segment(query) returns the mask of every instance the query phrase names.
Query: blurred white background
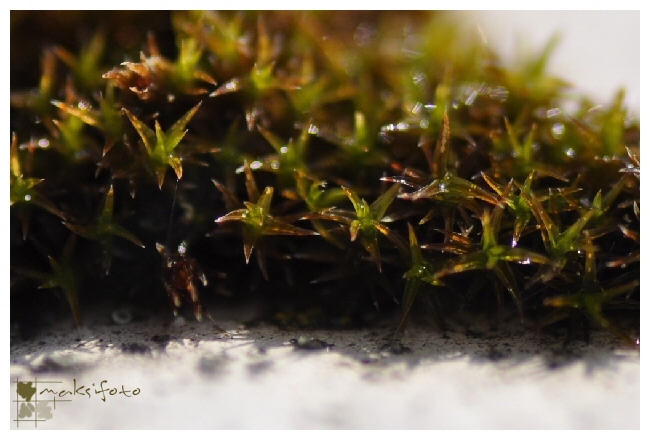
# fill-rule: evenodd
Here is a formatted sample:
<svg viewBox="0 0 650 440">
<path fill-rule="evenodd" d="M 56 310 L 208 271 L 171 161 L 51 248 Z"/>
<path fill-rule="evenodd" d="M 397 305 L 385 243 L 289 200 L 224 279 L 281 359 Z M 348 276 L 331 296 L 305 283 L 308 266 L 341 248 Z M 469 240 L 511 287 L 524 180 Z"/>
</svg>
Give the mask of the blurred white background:
<svg viewBox="0 0 650 440">
<path fill-rule="evenodd" d="M 550 61 L 549 70 L 556 75 L 571 82 L 579 93 L 583 93 L 602 103 L 610 103 L 619 87 L 625 87 L 627 92 L 626 98 L 630 111 L 639 116 L 640 104 L 640 11 L 463 11 L 455 13 L 470 26 L 480 26 L 490 46 L 494 48 L 503 56 L 506 63 L 515 60 L 517 53 L 541 50 L 554 34 L 561 34 L 561 40 Z"/>
</svg>

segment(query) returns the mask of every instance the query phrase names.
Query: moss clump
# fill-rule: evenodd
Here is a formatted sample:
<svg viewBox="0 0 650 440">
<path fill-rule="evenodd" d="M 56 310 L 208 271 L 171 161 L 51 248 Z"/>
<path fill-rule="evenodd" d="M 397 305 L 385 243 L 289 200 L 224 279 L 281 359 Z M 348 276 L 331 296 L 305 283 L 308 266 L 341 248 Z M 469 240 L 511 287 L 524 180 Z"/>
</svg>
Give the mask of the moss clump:
<svg viewBox="0 0 650 440">
<path fill-rule="evenodd" d="M 261 297 L 271 313 L 283 316 L 318 316 L 319 323 L 348 323 L 376 308 L 389 312 L 401 303 L 403 329 L 410 313 L 422 309 L 444 327 L 444 318 L 463 308 L 493 314 L 513 308 L 521 319 L 543 324 L 590 320 L 634 345 L 637 339 L 614 325 L 624 312 L 639 315 L 639 123 L 627 117 L 621 92 L 608 107 L 597 108 L 585 97 L 574 114 L 564 112 L 566 83 L 544 72 L 553 45 L 515 68 L 504 67 L 490 50 L 437 13 L 235 12 L 193 12 L 104 14 L 50 12 L 12 13 L 11 106 L 11 209 L 12 319 L 27 329 L 52 305 L 50 288 L 62 289 L 78 325 L 84 307 L 95 301 L 158 308 L 165 296 L 159 249 L 182 247 L 174 258 L 192 261 L 178 266 L 202 268 L 208 287 L 198 290 L 208 303 L 226 291 L 234 301 Z M 174 307 L 184 293 L 199 311 L 195 282 L 187 291 L 181 274 L 174 274 Z M 76 28 L 85 43 L 64 40 Z M 22 50 L 25 39 L 43 44 Z M 142 23 L 153 23 L 149 33 Z"/>
</svg>

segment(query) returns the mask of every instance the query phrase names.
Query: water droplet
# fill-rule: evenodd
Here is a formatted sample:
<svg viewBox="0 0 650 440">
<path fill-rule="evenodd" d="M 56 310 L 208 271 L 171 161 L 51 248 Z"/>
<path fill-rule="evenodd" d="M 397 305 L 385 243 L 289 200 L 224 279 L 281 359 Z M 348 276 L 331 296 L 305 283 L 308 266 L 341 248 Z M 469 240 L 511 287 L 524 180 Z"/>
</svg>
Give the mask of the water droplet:
<svg viewBox="0 0 650 440">
<path fill-rule="evenodd" d="M 426 120 L 421 120 L 419 126 L 420 124 L 420 128 L 424 129 L 428 128 L 429 124 L 430 123 Z"/>
<path fill-rule="evenodd" d="M 26 200 L 24 201 L 30 201 L 31 199 L 31 195 L 25 195 L 24 199 Z"/>
<path fill-rule="evenodd" d="M 488 92 L 488 96 L 492 99 L 504 102 L 506 100 L 508 95 L 508 92 L 506 88 L 502 86 L 497 86 L 499 87 L 490 88 Z"/>
<path fill-rule="evenodd" d="M 50 143 L 48 139 L 40 139 L 38 142 L 38 146 L 42 148 L 46 148 L 49 147 Z"/>
<path fill-rule="evenodd" d="M 354 35 L 354 39 L 358 46 L 364 47 L 370 44 L 376 35 L 376 29 L 368 23 L 363 22 L 359 25 L 356 30 Z"/>
<path fill-rule="evenodd" d="M 478 95 L 478 90 L 473 90 L 475 91 L 472 91 L 468 98 L 464 101 L 465 105 L 469 106 L 473 104 Z"/>
<path fill-rule="evenodd" d="M 312 135 L 316 135 L 319 133 L 319 129 L 314 125 L 310 125 L 308 129 L 308 133 Z"/>
<path fill-rule="evenodd" d="M 183 241 L 179 244 L 178 249 L 178 253 L 182 255 L 186 255 L 185 254 L 187 247 L 187 243 L 184 241 Z"/>
<path fill-rule="evenodd" d="M 551 108 L 553 109 L 548 109 L 546 113 L 547 114 L 547 118 L 553 118 L 561 114 L 563 112 L 558 108 Z"/>
<path fill-rule="evenodd" d="M 80 101 L 78 104 L 78 108 L 82 110 L 87 110 L 92 108 L 91 104 L 89 102 L 85 101 Z"/>
<path fill-rule="evenodd" d="M 284 146 L 280 148 L 280 153 L 282 154 L 286 154 L 288 151 L 288 147 L 286 146 Z"/>
<path fill-rule="evenodd" d="M 262 167 L 262 163 L 261 162 L 256 160 L 257 161 L 253 161 L 250 165 L 250 168 L 254 170 L 256 170 Z"/>
<path fill-rule="evenodd" d="M 573 158 L 575 155 L 575 151 L 571 148 L 567 148 L 565 151 L 565 156 Z"/>
<path fill-rule="evenodd" d="M 426 76 L 425 74 L 421 72 L 417 72 L 413 77 L 412 79 L 415 84 L 419 84 L 425 81 L 426 80 Z"/>
<path fill-rule="evenodd" d="M 279 161 L 275 160 L 272 160 L 270 164 L 271 168 L 275 170 L 279 169 L 280 166 Z"/>
<path fill-rule="evenodd" d="M 402 123 L 398 123 L 396 127 L 397 129 L 398 130 L 403 131 L 408 129 L 408 124 L 403 122 Z"/>
<path fill-rule="evenodd" d="M 559 139 L 564 134 L 565 128 L 564 124 L 560 123 L 557 123 L 552 126 L 552 134 L 554 138 Z"/>
</svg>

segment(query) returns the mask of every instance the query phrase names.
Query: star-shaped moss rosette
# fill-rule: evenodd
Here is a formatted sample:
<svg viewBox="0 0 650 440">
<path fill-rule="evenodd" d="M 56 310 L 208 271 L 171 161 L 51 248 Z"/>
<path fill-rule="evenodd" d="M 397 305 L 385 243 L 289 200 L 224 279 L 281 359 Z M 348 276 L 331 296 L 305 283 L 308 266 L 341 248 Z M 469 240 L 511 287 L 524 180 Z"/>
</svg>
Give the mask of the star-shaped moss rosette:
<svg viewBox="0 0 650 440">
<path fill-rule="evenodd" d="M 403 296 L 400 324 L 396 333 L 401 335 L 406 325 L 408 316 L 415 300 L 424 282 L 434 286 L 442 286 L 443 282 L 435 276 L 436 271 L 440 269 L 440 264 L 435 264 L 424 258 L 414 230 L 410 223 L 408 223 L 411 266 L 409 270 L 402 276 L 407 280 Z"/>
<path fill-rule="evenodd" d="M 292 188 L 295 184 L 295 171 L 307 171 L 308 167 L 305 161 L 307 150 L 309 143 L 311 124 L 305 124 L 299 135 L 297 140 L 291 139 L 287 142 L 282 141 L 278 136 L 258 125 L 258 130 L 275 151 L 275 154 L 268 155 L 261 158 L 251 164 L 251 169 L 255 170 L 259 169 L 277 174 L 280 188 Z M 244 167 L 240 167 L 236 172 L 242 172 Z"/>
<path fill-rule="evenodd" d="M 19 205 L 28 205 L 20 207 L 20 213 L 23 226 L 23 238 L 26 239 L 29 231 L 29 221 L 31 212 L 28 207 L 31 205 L 35 205 L 65 220 L 64 214 L 50 201 L 44 196 L 34 187 L 45 179 L 25 177 L 22 172 L 20 160 L 18 154 L 18 141 L 17 136 L 13 133 L 12 140 L 10 158 L 10 206 Z"/>
<path fill-rule="evenodd" d="M 353 99 L 359 92 L 357 88 L 351 84 L 343 83 L 338 83 L 333 79 L 327 76 L 317 77 L 314 62 L 313 51 L 308 51 L 303 56 L 300 70 L 297 76 L 300 88 L 288 91 L 287 94 L 299 118 L 312 117 L 317 115 L 323 106 L 347 100 Z"/>
<path fill-rule="evenodd" d="M 423 146 L 433 181 L 414 192 L 400 195 L 400 198 L 411 200 L 428 199 L 437 201 L 447 205 L 457 206 L 459 204 L 467 207 L 478 214 L 478 206 L 473 199 L 479 199 L 494 205 L 501 205 L 501 200 L 474 184 L 455 175 L 449 165 L 451 150 L 451 133 L 448 112 L 443 113 L 440 135 L 433 152 L 428 144 Z"/>
<path fill-rule="evenodd" d="M 536 174 L 533 170 L 529 175 L 517 194 L 513 190 L 515 183 L 514 177 L 505 187 L 498 184 L 494 179 L 482 172 L 482 176 L 485 181 L 503 200 L 514 215 L 514 220 L 512 244 L 513 247 L 517 245 L 526 227 L 532 219 L 533 215 L 528 204 L 522 195 L 523 191 L 531 197 L 533 193 L 532 184 Z M 547 205 L 554 208 L 552 212 L 556 212 L 568 211 L 578 209 L 579 203 L 572 198 L 571 195 L 581 190 L 578 188 L 570 187 L 564 188 L 549 188 L 544 190 L 536 191 L 534 196 L 541 202 L 547 202 Z"/>
<path fill-rule="evenodd" d="M 102 74 L 103 70 L 99 64 L 105 51 L 106 39 L 106 34 L 102 31 L 97 31 L 88 44 L 83 46 L 80 51 L 78 56 L 60 46 L 55 46 L 53 50 L 57 57 L 65 63 L 72 72 L 75 82 L 82 90 L 87 91 L 94 90 L 102 84 Z"/>
<path fill-rule="evenodd" d="M 216 141 L 211 139 L 199 138 L 192 139 L 192 144 L 197 152 L 208 152 L 216 162 L 220 164 L 225 175 L 224 180 L 228 187 L 234 187 L 236 178 L 241 165 L 245 160 L 250 163 L 254 162 L 254 158 L 245 152 L 244 147 L 249 141 L 250 132 L 242 132 L 241 127 L 241 118 L 237 118 L 234 122 L 231 123 L 224 137 Z"/>
<path fill-rule="evenodd" d="M 388 134 L 398 132 L 414 132 L 420 135 L 418 144 L 424 151 L 431 165 L 433 161 L 431 145 L 440 138 L 442 131 L 448 129 L 444 126 L 449 123 L 447 114 L 450 109 L 454 109 L 452 102 L 452 87 L 450 70 L 446 67 L 441 81 L 435 88 L 433 102 L 428 103 L 429 96 L 425 96 L 428 90 L 427 83 L 427 76 L 421 71 L 413 75 L 412 71 L 404 77 L 400 86 L 404 91 L 402 98 L 402 110 L 405 115 L 400 121 L 387 124 L 381 127 L 382 134 Z M 448 161 L 448 156 L 446 152 L 443 157 Z"/>
<path fill-rule="evenodd" d="M 40 243 L 34 240 L 35 245 L 43 255 L 47 255 L 52 271 L 50 274 L 42 273 L 34 271 L 19 269 L 18 271 L 42 283 L 38 288 L 43 289 L 60 288 L 64 295 L 71 309 L 75 323 L 79 327 L 82 323 L 77 290 L 78 281 L 72 260 L 75 243 L 75 234 L 71 233 L 66 241 L 59 259 L 58 260 L 51 256 Z"/>
<path fill-rule="evenodd" d="M 52 104 L 68 114 L 77 118 L 86 124 L 94 127 L 100 130 L 105 139 L 105 143 L 103 149 L 104 156 L 110 149 L 124 134 L 124 126 L 121 113 L 116 107 L 113 84 L 108 83 L 106 89 L 105 97 L 100 94 L 98 98 L 99 105 L 99 109 L 95 109 L 90 102 L 82 100 L 75 104 L 71 104 L 53 100 Z"/>
<path fill-rule="evenodd" d="M 202 50 L 194 39 L 182 39 L 178 42 L 179 46 L 179 57 L 173 63 L 161 55 L 152 33 L 148 40 L 148 57 L 141 51 L 139 63 L 129 62 L 122 62 L 122 68 L 115 68 L 104 74 L 102 78 L 112 80 L 119 88 L 133 92 L 140 100 L 147 102 L 154 102 L 162 100 L 172 103 L 178 94 L 193 95 L 207 94 L 208 90 L 198 85 L 200 82 L 216 85 L 216 81 L 199 66 L 202 55 Z"/>
<path fill-rule="evenodd" d="M 348 198 L 344 189 L 340 187 L 331 188 L 327 188 L 327 182 L 318 179 L 297 168 L 295 174 L 295 190 L 283 190 L 282 195 L 291 200 L 304 202 L 309 210 L 309 214 L 300 214 L 300 218 L 310 220 L 315 230 L 325 239 L 336 246 L 341 249 L 345 249 L 345 245 L 324 225 L 320 216 L 320 212 L 326 212 L 344 201 Z"/>
<path fill-rule="evenodd" d="M 539 108 L 546 109 L 554 108 L 556 104 L 571 85 L 565 81 L 549 75 L 547 71 L 548 63 L 553 52 L 560 40 L 558 34 L 550 39 L 541 52 L 522 60 L 516 68 L 505 68 L 496 63 L 491 63 L 487 68 L 488 80 L 493 83 L 502 85 L 507 91 L 507 98 L 505 102 L 506 116 L 513 120 L 528 109 L 535 109 Z"/>
<path fill-rule="evenodd" d="M 556 224 L 543 206 L 539 198 L 532 194 L 528 193 L 520 188 L 521 195 L 527 203 L 536 219 L 539 228 L 541 232 L 546 252 L 553 262 L 552 266 L 548 268 L 543 268 L 533 277 L 528 281 L 527 285 L 530 286 L 538 281 L 547 282 L 559 274 L 566 264 L 569 254 L 579 252 L 583 243 L 583 231 L 592 218 L 601 212 L 599 201 L 601 197 L 600 191 L 594 199 L 594 205 L 577 219 L 575 223 L 567 227 L 564 231 L 560 231 L 560 226 Z"/>
<path fill-rule="evenodd" d="M 99 241 L 104 250 L 104 262 L 103 266 L 107 276 L 109 274 L 113 253 L 113 242 L 114 236 L 118 236 L 127 240 L 142 248 L 145 248 L 141 241 L 130 232 L 115 222 L 113 214 L 114 208 L 114 192 L 112 184 L 106 196 L 102 211 L 96 222 L 90 225 L 78 225 L 67 222 L 63 224 L 74 233 L 90 240 Z"/>
<path fill-rule="evenodd" d="M 475 184 L 455 175 L 454 171 L 449 166 L 449 159 L 451 151 L 451 133 L 448 112 L 444 111 L 442 117 L 442 122 L 440 134 L 434 150 L 430 149 L 430 144 L 426 143 L 422 146 L 426 157 L 433 180 L 423 177 L 421 173 L 411 171 L 407 168 L 404 176 L 381 179 L 387 181 L 400 182 L 408 186 L 413 186 L 420 188 L 413 192 L 400 194 L 400 198 L 413 201 L 425 199 L 436 202 L 429 210 L 428 214 L 419 223 L 425 223 L 433 218 L 439 210 L 442 214 L 445 222 L 445 229 L 447 233 L 451 233 L 454 213 L 457 209 L 468 208 L 477 215 L 481 215 L 481 209 L 476 200 L 481 200 L 500 207 L 502 200 L 498 197 L 489 193 Z"/>
<path fill-rule="evenodd" d="M 435 280 L 454 274 L 476 270 L 486 270 L 495 275 L 506 288 L 512 297 L 519 311 L 523 322 L 523 312 L 521 299 L 514 274 L 508 264 L 510 262 L 521 264 L 538 264 L 549 265 L 553 262 L 546 256 L 524 248 L 498 244 L 498 237 L 504 208 L 498 206 L 493 208 L 492 213 L 484 212 L 481 218 L 483 230 L 480 248 L 469 252 L 452 259 L 444 264 L 443 268 L 437 271 L 434 275 Z M 496 288 L 497 294 L 501 291 Z M 508 198 L 510 190 L 506 195 Z"/>
<path fill-rule="evenodd" d="M 370 167 L 387 169 L 390 164 L 390 159 L 387 153 L 379 148 L 377 143 L 376 134 L 366 123 L 366 117 L 364 113 L 360 111 L 354 111 L 353 132 L 350 136 L 336 132 L 329 128 L 313 127 L 312 132 L 317 136 L 335 145 L 339 148 L 340 154 L 321 160 L 313 166 L 318 169 L 335 169 L 351 170 Z"/>
<path fill-rule="evenodd" d="M 255 57 L 255 50 L 252 33 L 246 24 L 248 12 L 242 11 L 235 12 L 230 16 L 226 16 L 227 13 L 216 11 L 184 11 L 174 13 L 172 21 L 179 34 L 196 39 L 209 53 L 215 55 L 208 60 L 220 79 L 231 77 L 236 72 L 240 72 L 242 67 L 251 64 Z"/>
<path fill-rule="evenodd" d="M 106 169 L 110 174 L 111 181 L 118 179 L 127 179 L 129 186 L 129 191 L 131 198 L 135 198 L 137 189 L 139 188 L 142 181 L 151 181 L 150 174 L 151 170 L 147 168 L 147 162 L 142 159 L 144 153 L 137 143 L 134 147 L 129 141 L 128 137 L 124 137 L 124 142 L 118 142 L 96 163 L 97 167 L 94 178 L 98 178 Z"/>
<path fill-rule="evenodd" d="M 587 235 L 583 248 L 585 255 L 585 264 L 582 284 L 578 291 L 570 294 L 547 297 L 542 303 L 546 306 L 559 309 L 547 317 L 541 324 L 543 326 L 569 317 L 575 313 L 588 317 L 600 327 L 612 333 L 631 346 L 639 348 L 639 340 L 631 337 L 610 321 L 603 312 L 603 308 L 620 296 L 630 292 L 640 285 L 640 280 L 636 280 L 604 290 L 597 278 L 596 261 L 596 248 Z"/>
<path fill-rule="evenodd" d="M 626 156 L 626 147 L 632 146 L 625 135 L 635 128 L 635 123 L 628 119 L 627 111 L 624 105 L 625 90 L 621 89 L 608 107 L 597 105 L 591 102 L 586 103 L 577 116 L 566 116 L 566 133 L 562 140 L 566 144 L 572 149 L 573 157 L 582 159 L 595 158 L 609 160 Z"/>
<path fill-rule="evenodd" d="M 301 84 L 298 78 L 294 78 L 279 74 L 276 70 L 276 64 L 278 53 L 271 43 L 261 15 L 258 20 L 257 45 L 256 60 L 251 70 L 246 74 L 231 79 L 222 84 L 208 96 L 215 97 L 233 93 L 241 93 L 243 97 L 245 114 L 248 130 L 252 131 L 259 121 L 264 119 L 265 106 L 262 100 L 272 92 L 282 91 L 286 92 L 300 88 Z"/>
<path fill-rule="evenodd" d="M 506 116 L 504 119 L 505 133 L 501 130 L 494 130 L 489 134 L 495 148 L 491 152 L 494 158 L 494 167 L 499 174 L 506 174 L 520 181 L 524 179 L 533 172 L 540 176 L 548 176 L 566 182 L 562 167 L 551 168 L 540 163 L 536 158 L 539 147 L 536 138 L 538 130 L 535 121 L 528 127 L 522 126 L 528 119 L 522 118 L 513 126 Z M 520 140 L 521 132 L 526 134 L 522 143 Z"/>
<path fill-rule="evenodd" d="M 176 174 L 178 179 L 181 179 L 183 173 L 181 159 L 176 153 L 175 150 L 187 132 L 186 127 L 189 122 L 202 104 L 199 103 L 189 111 L 176 122 L 164 133 L 158 121 L 155 121 L 155 132 L 142 122 L 138 118 L 125 108 L 123 110 L 140 136 L 145 146 L 146 154 L 143 156 L 147 165 L 157 178 L 158 184 L 161 189 L 163 184 L 168 165 L 171 166 Z"/>
<path fill-rule="evenodd" d="M 65 105 L 61 105 L 59 101 L 53 99 L 52 104 L 60 109 L 58 113 L 57 118 L 52 120 L 55 129 L 50 130 L 53 140 L 52 145 L 68 160 L 72 162 L 82 162 L 99 158 L 99 147 L 92 136 L 86 131 L 86 124 L 84 120 L 73 113 L 67 111 L 64 107 L 70 107 L 81 104 L 81 108 L 90 106 L 89 102 L 82 99 L 79 94 L 71 77 L 68 77 L 65 88 Z"/>
<path fill-rule="evenodd" d="M 26 92 L 12 93 L 10 97 L 10 102 L 12 106 L 27 109 L 42 119 L 43 123 L 51 125 L 51 121 L 52 107 L 50 102 L 57 94 L 56 70 L 57 62 L 55 54 L 51 49 L 46 49 L 43 53 L 41 63 L 41 75 L 38 89 Z"/>
<path fill-rule="evenodd" d="M 243 202 L 244 208 L 235 210 L 214 220 L 218 223 L 233 222 L 242 222 L 242 231 L 244 242 L 244 253 L 247 265 L 253 250 L 262 237 L 272 235 L 306 236 L 319 234 L 316 232 L 300 228 L 275 218 L 271 214 L 271 203 L 274 191 L 274 187 L 266 187 L 262 195 L 260 195 L 248 163 L 244 162 L 244 170 L 246 177 L 246 185 L 249 201 Z M 258 244 L 257 251 L 258 264 L 263 273 L 264 278 L 268 280 L 264 253 Z M 214 183 L 232 205 L 240 203 L 237 198 L 218 182 Z"/>
<path fill-rule="evenodd" d="M 387 227 L 385 223 L 390 220 L 384 216 L 388 208 L 396 198 L 400 188 L 400 184 L 395 184 L 370 204 L 363 200 L 350 188 L 342 187 L 354 207 L 354 212 L 340 209 L 321 210 L 320 217 L 326 220 L 330 220 L 349 225 L 351 242 L 359 238 L 362 245 L 376 263 L 378 270 L 382 273 L 382 266 L 379 248 L 378 235 L 380 233 L 387 237 L 405 257 L 409 252 L 408 247 L 402 238 L 398 234 Z"/>
<path fill-rule="evenodd" d="M 195 39 L 181 39 L 178 45 L 180 47 L 179 56 L 172 68 L 173 75 L 171 77 L 172 89 L 192 95 L 199 95 L 206 94 L 210 91 L 204 87 L 197 86 L 197 83 L 201 82 L 215 86 L 217 83 L 215 79 L 204 70 L 200 69 L 200 62 L 203 54 L 203 50 Z"/>
<path fill-rule="evenodd" d="M 297 81 L 291 78 L 284 78 L 278 77 L 275 73 L 275 63 L 260 66 L 256 63 L 247 75 L 231 79 L 220 86 L 208 96 L 216 97 L 232 93 L 240 92 L 244 95 L 245 117 L 249 131 L 253 130 L 265 111 L 260 99 L 270 92 L 275 91 L 288 91 L 295 90 L 301 86 Z"/>
</svg>

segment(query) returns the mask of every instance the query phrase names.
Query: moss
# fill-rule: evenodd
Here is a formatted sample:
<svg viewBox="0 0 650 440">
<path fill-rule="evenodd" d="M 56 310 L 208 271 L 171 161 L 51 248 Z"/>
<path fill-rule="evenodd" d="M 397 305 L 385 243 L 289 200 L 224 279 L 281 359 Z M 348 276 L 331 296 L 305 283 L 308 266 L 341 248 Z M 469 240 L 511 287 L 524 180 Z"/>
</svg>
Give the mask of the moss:
<svg viewBox="0 0 650 440">
<path fill-rule="evenodd" d="M 258 298 L 266 305 L 269 316 L 317 309 L 326 322 L 351 322 L 376 308 L 390 314 L 402 304 L 400 332 L 411 313 L 430 313 L 441 328 L 446 318 L 461 309 L 498 314 L 500 310 L 516 310 L 522 320 L 544 325 L 586 317 L 634 346 L 637 340 L 617 327 L 618 319 L 639 316 L 639 122 L 627 117 L 622 90 L 610 105 L 598 110 L 584 97 L 573 115 L 565 112 L 567 84 L 544 71 L 555 39 L 536 56 L 515 67 L 504 66 L 488 48 L 437 13 L 309 12 L 176 12 L 171 13 L 11 12 L 11 210 L 12 320 L 25 328 L 45 316 L 53 290 L 39 291 L 37 287 L 62 289 L 77 321 L 91 304 L 135 304 L 153 311 L 163 307 L 166 286 L 177 307 L 184 294 L 197 311 L 196 286 L 187 291 L 182 272 L 164 276 L 158 249 L 182 246 L 175 258 L 186 258 L 207 276 L 207 287 L 198 290 L 206 302 L 219 305 Z M 74 28 L 79 41 L 68 38 Z"/>
</svg>

